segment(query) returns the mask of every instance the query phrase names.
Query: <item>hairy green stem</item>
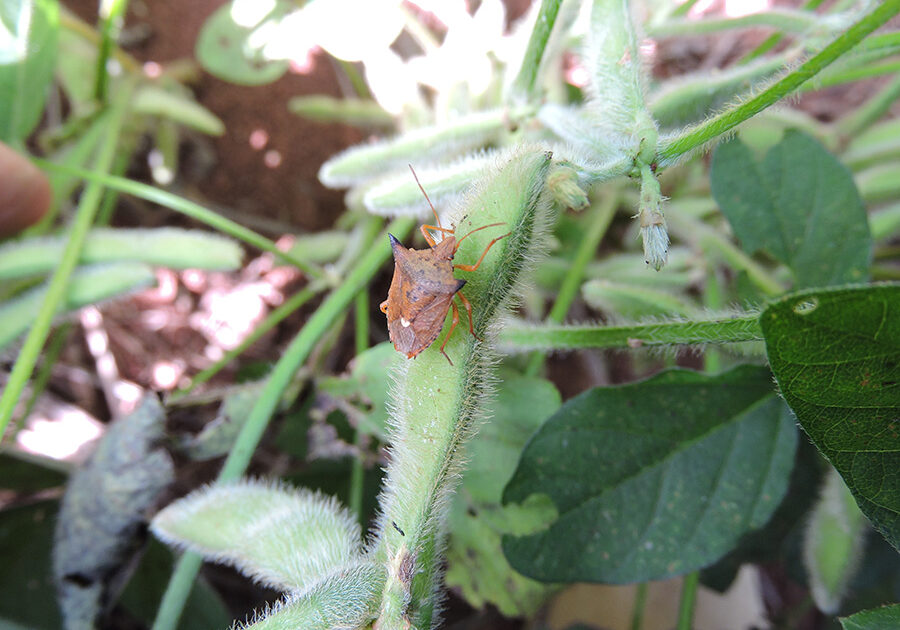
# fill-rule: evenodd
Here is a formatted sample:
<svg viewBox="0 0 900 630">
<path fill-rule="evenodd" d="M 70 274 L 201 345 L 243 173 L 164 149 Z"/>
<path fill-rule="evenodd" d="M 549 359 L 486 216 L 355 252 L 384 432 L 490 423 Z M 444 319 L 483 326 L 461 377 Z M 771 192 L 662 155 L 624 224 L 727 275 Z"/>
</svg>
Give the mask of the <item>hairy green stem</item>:
<svg viewBox="0 0 900 630">
<path fill-rule="evenodd" d="M 659 165 L 668 167 L 683 155 L 723 134 L 768 107 L 776 103 L 853 47 L 867 35 L 885 23 L 900 10 L 900 0 L 886 0 L 835 39 L 821 51 L 804 63 L 797 69 L 774 83 L 756 96 L 732 109 L 711 118 L 664 142 L 659 153 Z"/>
<path fill-rule="evenodd" d="M 102 183 L 95 180 L 89 183 L 79 203 L 74 220 L 69 230 L 69 237 L 61 259 L 49 283 L 44 301 L 33 323 L 11 372 L 9 379 L 0 399 L 0 435 L 1 437 L 25 386 L 31 375 L 51 327 L 53 320 L 65 298 L 69 280 L 78 262 L 84 242 L 95 218 L 104 190 Z M 120 129 L 125 118 L 133 86 L 129 83 L 123 87 L 112 105 L 106 135 L 95 164 L 96 172 L 105 172 L 109 169 L 115 156 Z"/>
<path fill-rule="evenodd" d="M 667 345 L 681 345 L 740 342 L 763 339 L 756 313 L 736 317 L 686 321 L 667 321 L 621 326 L 573 325 L 534 325 L 517 322 L 510 322 L 499 335 L 498 344 L 500 350 L 509 353 L 537 350 L 547 351 L 592 348 L 634 348 Z"/>
<path fill-rule="evenodd" d="M 220 483 L 238 478 L 244 473 L 281 397 L 297 370 L 307 358 L 317 342 L 348 307 L 357 293 L 362 290 L 390 255 L 387 232 L 402 238 L 413 228 L 412 219 L 397 219 L 390 224 L 386 232 L 366 252 L 346 277 L 343 283 L 327 297 L 298 333 L 271 372 L 259 397 L 243 426 L 217 478 Z M 185 553 L 178 562 L 162 601 L 152 630 L 171 630 L 176 626 L 192 583 L 201 561 L 194 553 Z"/>
<path fill-rule="evenodd" d="M 561 5 L 561 0 L 542 0 L 538 15 L 527 46 L 520 70 L 513 83 L 513 96 L 525 102 L 532 102 L 537 100 L 536 87 L 537 79 L 543 56 Z"/>
<path fill-rule="evenodd" d="M 326 274 L 316 266 L 298 259 L 289 253 L 281 250 L 270 240 L 196 203 L 155 187 L 120 177 L 87 171 L 82 169 L 60 165 L 43 159 L 33 158 L 33 162 L 45 170 L 79 176 L 94 184 L 99 185 L 144 199 L 163 206 L 192 218 L 261 250 L 269 252 L 278 258 L 296 267 L 313 278 L 324 279 Z"/>
<path fill-rule="evenodd" d="M 474 338 L 464 326 L 458 326 L 446 343 L 447 358 L 438 349 L 440 340 L 409 361 L 401 362 L 392 404 L 392 456 L 385 481 L 377 539 L 372 554 L 377 561 L 388 563 L 388 579 L 383 592 L 378 627 L 389 630 L 407 627 L 431 628 L 434 621 L 434 610 L 447 512 L 462 467 L 464 444 L 473 433 L 480 415 L 482 403 L 489 390 L 490 347 L 478 339 L 490 338 L 494 323 L 508 302 L 535 250 L 541 248 L 541 237 L 552 199 L 545 186 L 551 156 L 538 149 L 522 149 L 501 167 L 486 176 L 460 212 L 459 233 L 469 233 L 478 226 L 499 222 L 507 225 L 510 234 L 496 243 L 475 272 L 458 271 L 457 276 L 466 280 L 465 293 L 473 307 Z M 485 229 L 462 241 L 454 261 L 467 263 L 476 261 L 495 233 Z"/>
<path fill-rule="evenodd" d="M 692 630 L 692 625 L 697 591 L 699 580 L 699 571 L 695 571 L 684 576 L 683 580 L 678 617 L 677 630 Z"/>
<path fill-rule="evenodd" d="M 587 265 L 593 258 L 601 240 L 605 234 L 614 215 L 618 200 L 618 193 L 612 191 L 593 207 L 593 215 L 584 236 L 579 245 L 574 258 L 569 266 L 547 318 L 549 322 L 558 324 L 563 322 L 577 294 L 584 276 Z M 544 361 L 544 353 L 536 350 L 530 358 L 524 373 L 532 376 L 538 374 Z"/>
</svg>

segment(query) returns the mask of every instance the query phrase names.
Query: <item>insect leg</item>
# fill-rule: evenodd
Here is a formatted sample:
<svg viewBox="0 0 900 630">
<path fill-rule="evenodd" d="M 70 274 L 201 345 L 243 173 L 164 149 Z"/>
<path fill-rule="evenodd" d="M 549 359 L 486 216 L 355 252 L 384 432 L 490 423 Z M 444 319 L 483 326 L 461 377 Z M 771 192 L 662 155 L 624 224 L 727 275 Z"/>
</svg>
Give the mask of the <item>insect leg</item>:
<svg viewBox="0 0 900 630">
<path fill-rule="evenodd" d="M 495 238 L 489 243 L 479 259 L 474 265 L 454 264 L 453 267 L 464 271 L 474 271 L 479 267 L 489 250 L 495 243 L 511 234 L 511 232 L 508 233 Z"/>
<path fill-rule="evenodd" d="M 444 349 L 446 344 L 453 332 L 459 321 L 459 312 L 455 302 L 451 300 L 452 314 L 452 322 L 449 330 L 440 348 L 440 351 L 447 359 L 451 366 L 453 365 L 452 361 L 446 353 Z"/>
<path fill-rule="evenodd" d="M 472 314 L 472 305 L 459 290 L 456 294 L 460 299 L 463 305 L 466 310 L 468 315 L 469 325 L 469 329 L 472 336 L 479 340 L 483 342 L 483 340 L 474 333 L 473 319 Z"/>
<path fill-rule="evenodd" d="M 454 233 L 454 230 L 430 225 L 426 224 L 420 225 L 420 230 L 423 235 L 431 248 L 435 247 L 436 243 L 433 238 L 428 232 L 428 230 L 432 230 L 452 234 Z"/>
</svg>

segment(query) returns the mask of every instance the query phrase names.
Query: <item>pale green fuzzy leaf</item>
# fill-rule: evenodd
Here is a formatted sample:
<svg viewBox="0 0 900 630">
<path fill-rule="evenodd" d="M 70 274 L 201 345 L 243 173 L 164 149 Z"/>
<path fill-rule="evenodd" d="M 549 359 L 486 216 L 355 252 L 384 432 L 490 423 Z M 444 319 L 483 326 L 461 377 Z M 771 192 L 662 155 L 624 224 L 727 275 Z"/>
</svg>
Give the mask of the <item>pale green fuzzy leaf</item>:
<svg viewBox="0 0 900 630">
<path fill-rule="evenodd" d="M 340 123 L 362 127 L 391 128 L 394 124 L 394 118 L 375 101 L 362 99 L 339 99 L 325 95 L 294 96 L 288 103 L 288 109 L 293 113 L 310 120 L 326 123 Z"/>
<path fill-rule="evenodd" d="M 837 471 L 831 467 L 826 478 L 821 497 L 812 512 L 803 544 L 804 558 L 813 598 L 818 608 L 827 614 L 835 614 L 838 610 L 862 558 L 862 550 L 867 529 L 866 520 Z"/>
<path fill-rule="evenodd" d="M 437 168 L 429 168 L 416 171 L 416 176 L 440 214 L 449 202 L 460 197 L 482 173 L 496 161 L 496 152 L 484 152 L 471 155 L 454 163 Z M 409 215 L 426 219 L 434 216 L 416 180 L 408 170 L 395 174 L 374 185 L 363 194 L 362 203 L 373 214 L 387 216 L 398 216 Z"/>
<path fill-rule="evenodd" d="M 165 414 L 154 394 L 146 395 L 135 411 L 110 425 L 94 454 L 84 467 L 73 474 L 63 499 L 55 533 L 53 569 L 60 607 L 63 612 L 66 628 L 89 628 L 100 613 L 111 592 L 115 592 L 133 568 L 129 561 L 139 545 L 147 511 L 152 508 L 162 490 L 170 484 L 174 475 L 174 467 L 168 454 L 160 446 L 164 431 Z"/>
<path fill-rule="evenodd" d="M 754 86 L 784 69 L 786 59 L 782 56 L 771 58 L 765 58 L 753 63 L 744 65 L 735 65 L 726 69 L 707 69 L 692 75 L 685 75 L 665 83 L 649 98 L 649 107 L 660 126 L 668 129 L 677 128 L 700 121 L 724 106 L 740 95 L 749 93 Z"/>
<path fill-rule="evenodd" d="M 218 117 L 187 95 L 183 95 L 152 85 L 145 85 L 136 91 L 132 100 L 131 107 L 135 113 L 156 116 L 170 120 L 209 135 L 219 136 L 225 133 L 225 125 Z"/>
<path fill-rule="evenodd" d="M 697 314 L 698 309 L 683 298 L 668 292 L 651 288 L 623 284 L 599 279 L 587 281 L 582 288 L 584 299 L 591 307 L 609 314 L 635 319 L 647 316 L 668 315 L 693 316 Z"/>
<path fill-rule="evenodd" d="M 349 241 L 348 233 L 336 230 L 318 232 L 310 234 L 297 235 L 293 244 L 288 252 L 290 256 L 305 263 L 321 264 L 335 261 L 346 250 Z"/>
<path fill-rule="evenodd" d="M 150 528 L 162 540 L 204 555 L 208 559 L 228 564 L 267 585 L 287 591 L 298 591 L 308 587 L 338 567 L 354 561 L 361 552 L 361 532 L 356 520 L 332 498 L 301 489 L 292 489 L 266 482 L 246 480 L 240 482 L 202 488 L 168 506 L 154 518 Z"/>
<path fill-rule="evenodd" d="M 405 169 L 408 163 L 416 164 L 437 159 L 442 161 L 489 144 L 500 136 L 505 130 L 507 112 L 503 109 L 474 113 L 445 124 L 416 129 L 390 139 L 350 148 L 325 162 L 319 172 L 319 180 L 327 186 L 336 188 L 351 186 L 374 178 L 391 169 Z"/>
<path fill-rule="evenodd" d="M 97 63 L 97 46 L 86 37 L 84 33 L 78 32 L 71 28 L 64 27 L 59 30 L 59 53 L 57 63 L 57 72 L 60 84 L 66 96 L 71 101 L 74 112 L 82 112 L 92 105 L 93 97 L 93 86 Z"/>
<path fill-rule="evenodd" d="M 857 136 L 852 138 L 846 150 L 841 156 L 843 162 L 850 168 L 854 170 L 900 158 L 900 119 L 891 119 L 874 125 Z"/>
<path fill-rule="evenodd" d="M 247 630 L 334 630 L 363 628 L 376 616 L 378 605 L 378 598 L 385 582 L 386 574 L 384 566 L 371 562 L 360 562 L 338 568 L 312 584 L 301 593 L 288 597 L 274 606 L 271 610 L 260 615 L 256 621 L 241 627 Z"/>
<path fill-rule="evenodd" d="M 99 265 L 79 268 L 73 273 L 68 285 L 68 292 L 62 308 L 67 312 L 83 306 L 116 297 L 154 284 L 156 280 L 153 270 L 145 265 L 136 263 L 119 263 L 117 264 Z M 20 294 L 0 305 L 0 348 L 4 347 L 30 326 L 42 304 L 46 293 L 46 283 Z"/>
<path fill-rule="evenodd" d="M 84 264 L 130 261 L 178 269 L 194 268 L 216 270 L 233 270 L 240 267 L 243 254 L 242 249 L 232 240 L 210 232 L 167 227 L 150 229 L 95 228 L 88 234 L 79 263 Z M 65 237 L 35 237 L 0 245 L 0 279 L 17 278 L 51 272 L 58 264 L 65 246 Z"/>
</svg>

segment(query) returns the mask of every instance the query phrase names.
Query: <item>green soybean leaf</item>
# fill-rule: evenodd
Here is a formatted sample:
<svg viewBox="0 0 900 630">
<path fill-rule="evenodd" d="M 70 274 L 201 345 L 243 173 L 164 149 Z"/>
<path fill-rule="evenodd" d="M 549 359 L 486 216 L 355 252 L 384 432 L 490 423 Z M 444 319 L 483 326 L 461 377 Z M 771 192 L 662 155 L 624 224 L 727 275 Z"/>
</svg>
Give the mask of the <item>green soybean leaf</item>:
<svg viewBox="0 0 900 630">
<path fill-rule="evenodd" d="M 900 549 L 900 477 L 896 474 L 900 466 L 900 322 L 900 284 L 799 292 L 768 306 L 760 319 L 771 367 L 785 399 L 816 446 L 841 474 L 863 513 L 894 547 Z"/>
<path fill-rule="evenodd" d="M 900 626 L 900 604 L 895 604 L 875 609 L 862 611 L 847 617 L 840 618 L 841 624 L 844 630 L 894 630 Z"/>
<path fill-rule="evenodd" d="M 266 59 L 259 44 L 251 44 L 252 36 L 266 25 L 271 25 L 273 20 L 279 19 L 290 11 L 291 3 L 279 1 L 274 4 L 272 11 L 258 19 L 255 24 L 243 25 L 236 22 L 233 15 L 234 3 L 228 3 L 216 10 L 205 22 L 197 38 L 195 53 L 203 68 L 220 79 L 243 85 L 261 85 L 275 81 L 287 71 L 289 65 L 287 61 Z"/>
<path fill-rule="evenodd" d="M 768 152 L 762 163 L 756 162 L 750 150 L 737 139 L 718 146 L 713 158 L 711 180 L 713 195 L 745 250 L 750 254 L 763 249 L 792 269 L 798 287 L 824 286 L 866 280 L 872 246 L 865 210 L 849 171 L 812 138 L 795 131 L 788 131 L 781 142 Z"/>
<path fill-rule="evenodd" d="M 15 144 L 27 137 L 38 123 L 43 113 L 45 99 L 52 80 L 57 52 L 59 17 L 58 3 L 53 0 L 6 0 L 0 3 L 0 94 L 4 95 L 0 100 L 0 140 Z"/>
<path fill-rule="evenodd" d="M 792 417 L 774 393 L 769 372 L 756 366 L 741 366 L 727 372 L 711 376 L 680 369 L 669 370 L 642 382 L 616 387 L 594 388 L 567 402 L 530 441 L 523 453 L 517 470 L 504 492 L 504 502 L 520 502 L 533 494 L 546 494 L 556 506 L 560 517 L 542 532 L 520 537 L 504 536 L 503 549 L 514 569 L 542 581 L 585 581 L 624 583 L 664 578 L 708 566 L 734 547 L 743 533 L 764 526 L 786 491 L 797 441 Z"/>
</svg>

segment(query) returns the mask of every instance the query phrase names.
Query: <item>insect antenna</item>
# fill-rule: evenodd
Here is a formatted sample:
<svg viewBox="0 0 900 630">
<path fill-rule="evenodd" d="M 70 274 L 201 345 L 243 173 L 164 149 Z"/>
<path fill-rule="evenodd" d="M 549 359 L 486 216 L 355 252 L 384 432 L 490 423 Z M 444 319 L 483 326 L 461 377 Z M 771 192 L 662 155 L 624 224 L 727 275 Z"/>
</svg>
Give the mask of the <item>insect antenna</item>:
<svg viewBox="0 0 900 630">
<path fill-rule="evenodd" d="M 440 220 L 437 212 L 427 193 L 424 188 L 420 182 L 414 169 L 410 163 L 409 167 L 418 186 L 425 197 L 433 213 L 437 223 L 438 228 L 442 228 Z"/>
</svg>

